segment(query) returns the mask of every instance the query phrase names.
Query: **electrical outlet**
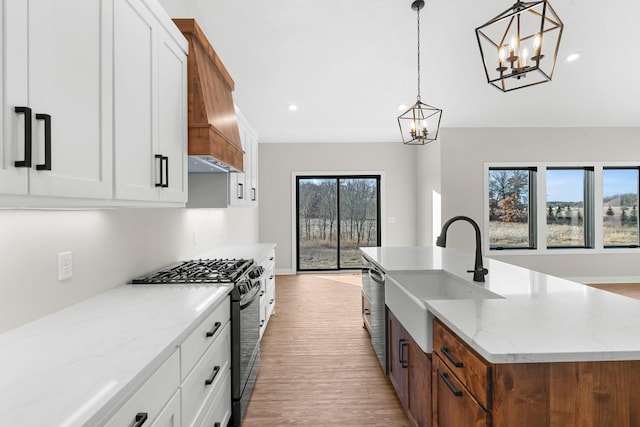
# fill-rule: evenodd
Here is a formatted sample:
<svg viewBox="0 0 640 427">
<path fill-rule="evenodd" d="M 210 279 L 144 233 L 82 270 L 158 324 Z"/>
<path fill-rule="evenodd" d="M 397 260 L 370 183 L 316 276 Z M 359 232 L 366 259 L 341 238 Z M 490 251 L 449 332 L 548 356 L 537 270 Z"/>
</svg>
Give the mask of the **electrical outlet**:
<svg viewBox="0 0 640 427">
<path fill-rule="evenodd" d="M 72 278 L 72 251 L 67 251 L 69 252 L 64 252 L 58 253 L 58 269 L 59 281 L 60 281 Z"/>
</svg>

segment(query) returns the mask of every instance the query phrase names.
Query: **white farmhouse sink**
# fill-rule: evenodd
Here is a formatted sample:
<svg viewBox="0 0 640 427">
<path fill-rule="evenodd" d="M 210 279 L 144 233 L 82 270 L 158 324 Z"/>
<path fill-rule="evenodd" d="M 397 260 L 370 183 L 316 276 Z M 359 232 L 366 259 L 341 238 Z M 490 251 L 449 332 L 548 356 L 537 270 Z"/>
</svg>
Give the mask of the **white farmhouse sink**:
<svg viewBox="0 0 640 427">
<path fill-rule="evenodd" d="M 432 353 L 432 324 L 433 316 L 427 309 L 424 300 L 450 300 L 469 299 L 473 300 L 494 299 L 504 298 L 484 288 L 479 284 L 461 279 L 443 271 L 400 271 L 387 274 L 385 284 L 385 303 L 402 324 L 422 350 L 428 353 Z"/>
</svg>

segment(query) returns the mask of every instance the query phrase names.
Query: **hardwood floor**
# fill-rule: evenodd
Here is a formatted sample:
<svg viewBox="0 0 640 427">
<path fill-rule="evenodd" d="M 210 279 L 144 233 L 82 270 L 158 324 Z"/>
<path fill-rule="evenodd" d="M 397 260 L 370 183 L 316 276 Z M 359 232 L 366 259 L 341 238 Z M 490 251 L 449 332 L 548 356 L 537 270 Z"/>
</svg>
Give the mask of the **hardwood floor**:
<svg viewBox="0 0 640 427">
<path fill-rule="evenodd" d="M 640 299 L 640 284 L 636 283 L 624 283 L 620 284 L 594 284 L 588 285 L 597 288 L 607 291 L 623 295 L 632 298 L 636 299 Z"/>
<path fill-rule="evenodd" d="M 261 344 L 261 367 L 242 427 L 297 426 L 369 426 L 402 427 L 410 425 L 391 384 L 381 369 L 371 345 L 360 314 L 361 300 L 360 274 L 312 274 L 276 276 L 276 310 L 269 323 Z"/>
</svg>

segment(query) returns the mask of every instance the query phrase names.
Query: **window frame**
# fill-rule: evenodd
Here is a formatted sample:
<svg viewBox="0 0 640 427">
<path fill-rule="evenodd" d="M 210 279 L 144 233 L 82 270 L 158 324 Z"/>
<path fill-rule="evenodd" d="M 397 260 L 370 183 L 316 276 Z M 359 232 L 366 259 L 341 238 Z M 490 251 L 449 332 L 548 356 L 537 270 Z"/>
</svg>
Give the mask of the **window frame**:
<svg viewBox="0 0 640 427">
<path fill-rule="evenodd" d="M 535 250 L 537 247 L 537 221 L 534 220 L 537 216 L 537 197 L 534 196 L 537 194 L 537 167 L 503 167 L 497 166 L 488 168 L 486 176 L 487 194 L 486 200 L 487 206 L 485 212 L 487 216 L 487 228 L 486 226 L 488 240 L 486 246 L 492 251 L 515 250 Z M 489 199 L 489 184 L 488 180 L 491 171 L 501 171 L 499 170 L 510 171 L 514 171 L 519 170 L 528 172 L 528 246 L 522 246 L 512 245 L 502 246 L 492 245 L 489 234 L 489 225 L 491 221 L 489 217 L 490 208 Z"/>
<path fill-rule="evenodd" d="M 602 172 L 602 196 L 600 199 L 601 204 L 603 205 L 604 197 L 604 170 L 636 170 L 638 174 L 636 185 L 636 194 L 640 202 L 640 165 L 635 165 L 619 166 L 621 165 L 611 166 L 603 165 Z M 640 220 L 637 220 L 636 225 L 638 232 L 638 238 L 635 244 L 609 245 L 605 244 L 604 239 L 604 206 L 602 205 L 603 212 L 601 215 L 603 223 L 603 247 L 605 250 L 610 249 L 635 249 L 640 248 Z M 640 207 L 640 206 L 636 206 L 636 212 Z"/>
</svg>

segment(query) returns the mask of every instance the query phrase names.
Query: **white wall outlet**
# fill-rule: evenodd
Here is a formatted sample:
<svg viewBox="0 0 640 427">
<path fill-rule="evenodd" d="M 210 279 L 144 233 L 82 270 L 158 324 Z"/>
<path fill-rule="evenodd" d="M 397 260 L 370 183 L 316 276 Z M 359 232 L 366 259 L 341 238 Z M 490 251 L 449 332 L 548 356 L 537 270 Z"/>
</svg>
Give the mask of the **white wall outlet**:
<svg viewBox="0 0 640 427">
<path fill-rule="evenodd" d="M 64 252 L 58 253 L 58 271 L 59 281 L 60 281 L 72 278 L 72 251 L 67 251 L 69 252 Z"/>
</svg>

